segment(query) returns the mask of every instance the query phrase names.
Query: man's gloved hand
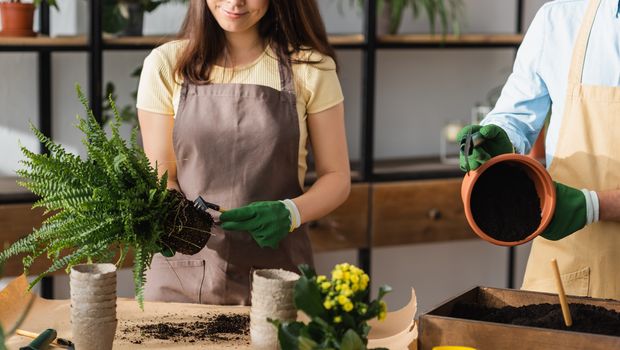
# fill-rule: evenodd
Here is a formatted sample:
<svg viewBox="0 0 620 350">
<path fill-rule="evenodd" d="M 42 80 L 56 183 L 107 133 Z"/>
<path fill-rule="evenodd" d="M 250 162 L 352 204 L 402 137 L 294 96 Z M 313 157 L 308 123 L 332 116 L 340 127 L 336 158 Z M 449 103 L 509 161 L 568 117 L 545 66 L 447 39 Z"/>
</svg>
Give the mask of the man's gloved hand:
<svg viewBox="0 0 620 350">
<path fill-rule="evenodd" d="M 289 210 L 283 202 L 277 201 L 265 201 L 263 202 L 255 202 L 243 207 L 229 210 L 221 214 L 220 219 L 223 223 L 222 228 L 226 230 L 235 231 L 248 231 L 261 248 L 268 247 L 277 248 L 280 241 L 290 232 L 291 226 L 291 215 Z"/>
<path fill-rule="evenodd" d="M 460 142 L 466 138 L 471 129 L 471 134 L 478 132 L 485 139 L 482 144 L 473 148 L 470 155 L 466 155 L 461 149 L 459 163 L 461 170 L 466 171 L 469 164 L 469 170 L 474 170 L 493 157 L 502 154 L 514 152 L 513 146 L 505 131 L 501 127 L 491 124 L 483 126 L 479 125 L 469 125 L 463 128 L 457 135 L 457 140 Z"/>
<path fill-rule="evenodd" d="M 560 240 L 581 229 L 588 224 L 594 222 L 598 221 L 598 198 L 595 192 L 591 191 L 584 191 L 577 189 L 555 182 L 556 190 L 556 205 L 552 220 L 549 225 L 541 235 L 543 237 L 550 240 Z"/>
</svg>

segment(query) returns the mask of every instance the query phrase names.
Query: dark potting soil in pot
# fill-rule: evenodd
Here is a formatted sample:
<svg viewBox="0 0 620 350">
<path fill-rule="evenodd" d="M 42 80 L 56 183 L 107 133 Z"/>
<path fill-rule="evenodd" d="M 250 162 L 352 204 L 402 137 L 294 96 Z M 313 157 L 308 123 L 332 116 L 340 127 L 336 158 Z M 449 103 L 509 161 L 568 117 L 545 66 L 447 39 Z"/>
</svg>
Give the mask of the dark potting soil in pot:
<svg viewBox="0 0 620 350">
<path fill-rule="evenodd" d="M 573 323 L 572 327 L 565 327 L 560 304 L 537 304 L 518 307 L 507 306 L 502 308 L 491 308 L 473 303 L 457 303 L 450 316 L 458 318 L 506 324 L 553 329 L 616 336 L 620 336 L 620 313 L 597 306 L 582 304 L 569 304 Z"/>
<path fill-rule="evenodd" d="M 498 240 L 508 242 L 519 241 L 529 236 L 540 226 L 541 217 L 540 201 L 534 184 L 525 171 L 518 167 L 504 163 L 498 163 L 485 171 L 477 181 L 472 192 L 471 201 L 471 209 L 476 224 L 488 235 Z"/>
<path fill-rule="evenodd" d="M 236 342 L 243 341 L 247 342 L 249 333 L 249 315 L 241 314 L 218 314 L 218 315 L 202 317 L 198 315 L 197 320 L 189 322 L 185 321 L 176 321 L 126 325 L 121 328 L 121 338 L 135 344 L 142 344 L 154 339 L 159 340 L 166 340 L 173 343 L 185 343 L 204 342 L 206 341 L 219 343 L 232 341 Z"/>
</svg>

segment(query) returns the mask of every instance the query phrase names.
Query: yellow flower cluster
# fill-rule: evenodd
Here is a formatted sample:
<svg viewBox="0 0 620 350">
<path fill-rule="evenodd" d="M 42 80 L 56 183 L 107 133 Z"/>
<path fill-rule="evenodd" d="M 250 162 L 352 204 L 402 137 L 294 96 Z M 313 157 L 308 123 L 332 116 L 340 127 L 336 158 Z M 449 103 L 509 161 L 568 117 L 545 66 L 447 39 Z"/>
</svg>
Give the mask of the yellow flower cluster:
<svg viewBox="0 0 620 350">
<path fill-rule="evenodd" d="M 353 265 L 346 263 L 336 265 L 332 272 L 332 278 L 330 282 L 324 274 L 317 277 L 317 283 L 321 292 L 325 295 L 323 305 L 325 309 L 329 310 L 335 307 L 339 308 L 347 312 L 351 312 L 354 308 L 354 303 L 353 298 L 355 293 L 364 291 L 368 288 L 369 276 L 363 270 Z M 334 320 L 337 324 L 340 321 Z"/>
</svg>

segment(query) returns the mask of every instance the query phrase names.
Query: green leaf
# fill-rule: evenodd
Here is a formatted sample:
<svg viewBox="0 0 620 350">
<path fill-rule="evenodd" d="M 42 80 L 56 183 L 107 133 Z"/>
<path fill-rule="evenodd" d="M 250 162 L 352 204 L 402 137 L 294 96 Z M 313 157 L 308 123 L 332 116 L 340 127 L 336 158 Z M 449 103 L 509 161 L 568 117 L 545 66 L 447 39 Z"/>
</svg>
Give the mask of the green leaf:
<svg viewBox="0 0 620 350">
<path fill-rule="evenodd" d="M 313 268 L 306 264 L 300 264 L 298 267 L 303 277 L 304 275 L 307 279 L 311 279 L 317 276 Z"/>
<path fill-rule="evenodd" d="M 345 332 L 342 340 L 340 350 L 365 350 L 366 348 L 362 340 L 354 330 L 350 329 Z"/>
<path fill-rule="evenodd" d="M 318 287 L 314 281 L 307 278 L 305 274 L 296 282 L 294 290 L 294 302 L 297 309 L 302 311 L 312 318 L 317 317 L 326 318 L 326 311 L 322 304 L 322 298 Z"/>
<path fill-rule="evenodd" d="M 1 325 L 0 326 L 0 350 L 7 350 L 5 344 L 5 337 L 4 332 Z"/>
<path fill-rule="evenodd" d="M 302 336 L 298 338 L 298 349 L 301 350 L 312 350 L 317 349 L 318 344 L 316 342 L 309 338 Z"/>
<path fill-rule="evenodd" d="M 299 347 L 299 338 L 300 330 L 304 327 L 304 323 L 298 322 L 284 323 L 282 324 L 278 322 L 278 339 L 280 346 L 282 350 L 297 350 Z"/>
</svg>

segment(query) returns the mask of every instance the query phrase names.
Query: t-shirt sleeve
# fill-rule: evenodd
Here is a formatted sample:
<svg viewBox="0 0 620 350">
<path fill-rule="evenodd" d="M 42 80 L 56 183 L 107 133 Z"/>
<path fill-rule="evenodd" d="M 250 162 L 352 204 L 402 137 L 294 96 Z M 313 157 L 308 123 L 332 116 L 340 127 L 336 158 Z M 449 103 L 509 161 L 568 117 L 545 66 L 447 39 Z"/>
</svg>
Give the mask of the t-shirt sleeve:
<svg viewBox="0 0 620 350">
<path fill-rule="evenodd" d="M 305 88 L 306 109 L 308 114 L 318 113 L 328 109 L 342 102 L 344 98 L 336 70 L 336 65 L 333 59 L 328 56 L 321 56 L 319 63 L 308 63 L 306 67 Z M 311 61 L 316 61 L 315 57 L 311 57 Z"/>
<path fill-rule="evenodd" d="M 174 87 L 175 84 L 171 65 L 156 48 L 145 58 L 140 78 L 138 90 L 136 108 L 150 112 L 168 115 L 174 115 L 173 97 Z"/>
</svg>

